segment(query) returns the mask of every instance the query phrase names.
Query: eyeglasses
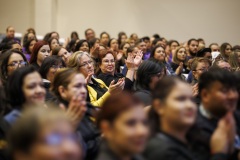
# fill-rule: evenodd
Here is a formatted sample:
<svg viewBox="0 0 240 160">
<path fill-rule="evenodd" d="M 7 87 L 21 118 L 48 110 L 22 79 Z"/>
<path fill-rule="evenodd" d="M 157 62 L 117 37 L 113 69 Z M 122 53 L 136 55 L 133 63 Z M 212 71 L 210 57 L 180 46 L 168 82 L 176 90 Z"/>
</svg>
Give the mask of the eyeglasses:
<svg viewBox="0 0 240 160">
<path fill-rule="evenodd" d="M 59 69 L 60 67 L 60 69 L 65 67 L 61 65 L 52 65 L 51 67 L 55 69 Z"/>
<path fill-rule="evenodd" d="M 62 144 L 63 141 L 66 140 L 70 141 L 74 143 L 76 143 L 78 141 L 77 136 L 76 134 L 63 135 L 56 133 L 54 133 L 49 135 L 43 139 L 43 142 L 49 145 L 58 145 Z"/>
<path fill-rule="evenodd" d="M 103 63 L 107 64 L 111 63 L 109 64 L 112 64 L 116 62 L 113 60 L 104 60 Z"/>
<path fill-rule="evenodd" d="M 19 66 L 23 67 L 21 66 L 26 66 L 27 64 L 27 62 L 25 61 L 21 61 L 17 62 L 13 62 L 7 65 L 8 66 L 15 67 L 13 68 L 18 68 Z"/>
<path fill-rule="evenodd" d="M 86 62 L 85 62 L 81 65 L 78 67 L 87 67 L 88 65 L 92 65 L 94 63 L 92 62 L 94 61 L 90 60 Z"/>
</svg>

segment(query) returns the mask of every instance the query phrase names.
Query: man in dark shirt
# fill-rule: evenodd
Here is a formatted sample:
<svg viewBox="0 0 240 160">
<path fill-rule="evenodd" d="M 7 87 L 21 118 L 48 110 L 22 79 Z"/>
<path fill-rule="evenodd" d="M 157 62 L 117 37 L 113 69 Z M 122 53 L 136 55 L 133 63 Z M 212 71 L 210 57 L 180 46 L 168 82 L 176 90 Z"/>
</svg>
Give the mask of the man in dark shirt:
<svg viewBox="0 0 240 160">
<path fill-rule="evenodd" d="M 1 43 L 7 43 L 11 41 L 15 41 L 19 42 L 20 41 L 16 39 L 15 36 L 15 30 L 12 26 L 8 26 L 6 30 L 6 36 L 2 41 Z"/>
<path fill-rule="evenodd" d="M 239 141 L 240 133 L 240 117 L 236 111 L 236 109 L 238 98 L 238 94 L 236 86 L 237 81 L 234 74 L 224 69 L 216 68 L 211 68 L 209 71 L 202 74 L 199 80 L 199 91 L 201 98 L 201 105 L 200 105 L 197 119 L 196 123 L 195 130 L 193 130 L 194 135 L 197 140 L 198 145 L 201 145 L 208 150 L 205 154 L 211 153 L 209 145 L 210 143 L 210 139 L 214 131 L 217 127 L 219 120 L 229 112 L 233 112 L 235 120 L 236 125 L 235 148 L 236 150 L 240 148 L 240 139 Z M 231 157 L 235 155 L 234 153 Z"/>
</svg>

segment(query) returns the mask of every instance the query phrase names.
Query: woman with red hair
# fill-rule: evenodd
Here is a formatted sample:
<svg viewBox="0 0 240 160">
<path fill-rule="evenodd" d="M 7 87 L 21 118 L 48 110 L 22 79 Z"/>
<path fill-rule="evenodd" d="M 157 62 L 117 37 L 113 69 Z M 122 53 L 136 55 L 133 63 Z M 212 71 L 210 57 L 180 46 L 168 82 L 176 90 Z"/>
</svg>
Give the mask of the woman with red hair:
<svg viewBox="0 0 240 160">
<path fill-rule="evenodd" d="M 37 70 L 39 70 L 40 66 L 41 66 L 43 61 L 46 57 L 50 55 L 50 48 L 47 42 L 43 41 L 39 41 L 34 45 L 33 49 L 29 63 Z"/>
</svg>

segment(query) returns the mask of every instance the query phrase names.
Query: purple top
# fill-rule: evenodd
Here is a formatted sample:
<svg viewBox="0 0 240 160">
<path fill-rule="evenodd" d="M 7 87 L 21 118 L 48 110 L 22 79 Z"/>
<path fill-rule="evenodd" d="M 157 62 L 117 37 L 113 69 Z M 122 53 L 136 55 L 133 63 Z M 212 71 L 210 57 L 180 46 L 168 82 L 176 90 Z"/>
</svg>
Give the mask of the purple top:
<svg viewBox="0 0 240 160">
<path fill-rule="evenodd" d="M 28 62 L 30 61 L 31 55 L 27 53 L 27 52 L 24 46 L 22 49 L 22 50 Z"/>
<path fill-rule="evenodd" d="M 151 52 L 146 52 L 143 56 L 143 60 L 146 60 L 150 58 Z"/>
</svg>

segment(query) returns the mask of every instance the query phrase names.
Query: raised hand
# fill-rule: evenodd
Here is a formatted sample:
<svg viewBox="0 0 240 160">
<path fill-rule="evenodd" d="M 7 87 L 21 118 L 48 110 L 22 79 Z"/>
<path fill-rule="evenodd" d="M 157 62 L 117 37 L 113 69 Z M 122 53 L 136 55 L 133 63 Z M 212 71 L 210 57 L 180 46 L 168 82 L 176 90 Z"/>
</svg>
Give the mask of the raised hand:
<svg viewBox="0 0 240 160">
<path fill-rule="evenodd" d="M 142 61 L 143 53 L 141 50 L 139 50 L 136 55 L 134 59 L 134 62 L 135 68 L 138 68 Z"/>
<path fill-rule="evenodd" d="M 97 58 L 99 53 L 99 44 L 95 44 L 97 45 L 93 47 L 90 52 L 91 52 L 91 56 L 94 56 L 92 57 Z"/>
<path fill-rule="evenodd" d="M 88 74 L 88 75 L 85 79 L 86 84 L 88 84 L 91 80 L 93 74 Z"/>
<path fill-rule="evenodd" d="M 118 51 L 116 57 L 117 61 L 121 60 L 121 59 L 123 56 L 123 52 L 122 51 Z"/>
<path fill-rule="evenodd" d="M 198 95 L 199 91 L 198 87 L 198 83 L 196 83 L 196 84 L 192 86 L 192 88 L 193 96 L 196 97 Z"/>
<path fill-rule="evenodd" d="M 178 75 L 180 75 L 182 72 L 183 68 L 183 64 L 184 63 L 180 62 L 178 68 L 177 68 L 175 73 Z"/>
<path fill-rule="evenodd" d="M 234 148 L 234 140 L 236 133 L 235 123 L 232 112 L 229 112 L 226 116 L 221 119 L 220 120 L 217 127 L 212 136 L 210 142 L 211 151 L 213 154 L 220 153 L 228 154 L 233 152 Z"/>
<path fill-rule="evenodd" d="M 112 94 L 117 93 L 123 90 L 125 83 L 125 78 L 120 78 L 116 84 L 113 84 L 116 82 L 114 80 L 110 83 L 108 91 Z"/>
<path fill-rule="evenodd" d="M 134 61 L 133 54 L 131 53 L 129 53 L 126 61 L 125 62 L 128 69 L 129 70 L 134 69 L 135 66 Z"/>
<path fill-rule="evenodd" d="M 59 107 L 65 111 L 66 115 L 71 121 L 72 125 L 76 128 L 77 126 L 80 122 L 84 116 L 87 109 L 86 104 L 86 100 L 81 98 L 81 96 L 74 96 L 71 100 L 68 106 L 68 108 L 67 108 L 62 104 L 59 105 Z"/>
</svg>

